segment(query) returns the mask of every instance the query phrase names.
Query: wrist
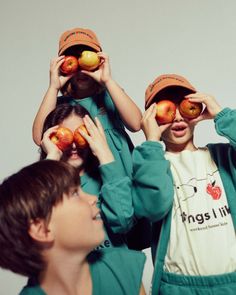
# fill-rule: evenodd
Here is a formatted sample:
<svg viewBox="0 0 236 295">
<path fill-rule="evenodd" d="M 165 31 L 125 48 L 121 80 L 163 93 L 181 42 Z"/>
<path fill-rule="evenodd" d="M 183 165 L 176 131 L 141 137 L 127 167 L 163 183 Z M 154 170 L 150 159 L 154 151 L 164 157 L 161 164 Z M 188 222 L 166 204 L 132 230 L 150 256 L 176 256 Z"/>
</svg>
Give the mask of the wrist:
<svg viewBox="0 0 236 295">
<path fill-rule="evenodd" d="M 108 90 L 110 86 L 111 87 L 115 84 L 116 84 L 114 80 L 110 77 L 108 78 L 104 81 L 103 82 L 104 85 Z"/>
<path fill-rule="evenodd" d="M 55 93 L 57 95 L 60 90 L 60 88 L 58 88 L 54 85 L 50 84 L 48 88 L 48 92 Z"/>
<path fill-rule="evenodd" d="M 115 160 L 113 155 L 111 151 L 109 150 L 105 151 L 103 150 L 102 154 L 97 156 L 98 159 L 101 166 L 102 165 L 107 164 L 114 161 Z"/>
<path fill-rule="evenodd" d="M 51 160 L 55 160 L 59 161 L 61 157 L 61 154 L 57 152 L 50 152 L 52 153 L 48 153 L 46 157 L 46 159 Z"/>
</svg>

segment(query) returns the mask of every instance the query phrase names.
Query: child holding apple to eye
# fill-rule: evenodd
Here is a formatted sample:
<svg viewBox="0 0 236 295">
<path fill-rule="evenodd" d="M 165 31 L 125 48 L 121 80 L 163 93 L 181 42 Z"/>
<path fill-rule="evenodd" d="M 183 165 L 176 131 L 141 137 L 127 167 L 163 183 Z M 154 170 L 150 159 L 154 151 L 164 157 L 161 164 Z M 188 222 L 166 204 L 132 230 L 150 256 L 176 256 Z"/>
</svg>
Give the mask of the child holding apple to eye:
<svg viewBox="0 0 236 295">
<path fill-rule="evenodd" d="M 97 248 L 102 249 L 117 247 L 127 248 L 127 237 L 126 233 L 131 230 L 136 221 L 132 204 L 132 181 L 124 172 L 119 162 L 115 160 L 113 155 L 108 145 L 103 128 L 98 118 L 93 122 L 89 116 L 87 110 L 80 105 L 60 104 L 48 115 L 45 121 L 43 129 L 43 136 L 41 144 L 41 160 L 45 159 L 62 160 L 80 169 L 81 188 L 86 192 L 98 196 L 98 205 L 101 210 L 101 215 L 104 221 L 106 236 L 103 243 Z M 70 146 L 66 146 L 65 150 L 60 146 L 67 141 L 58 135 L 59 130 L 63 128 L 65 131 L 61 134 L 67 139 L 76 132 L 81 125 L 87 129 L 87 132 L 80 131 L 87 143 L 81 147 L 80 142 L 74 137 L 71 142 Z M 145 232 L 146 237 L 139 235 L 139 244 L 144 245 L 149 242 L 147 232 Z M 52 140 L 54 135 L 58 137 L 59 143 Z"/>
<path fill-rule="evenodd" d="M 97 197 L 81 191 L 80 184 L 79 170 L 63 161 L 46 160 L 34 163 L 23 168 L 18 172 L 5 179 L 0 185 L 0 245 L 1 249 L 0 262 L 0 267 L 30 278 L 27 284 L 21 291 L 19 295 L 72 295 L 76 294 L 91 295 L 110 294 L 119 295 L 145 295 L 142 283 L 142 274 L 146 255 L 140 252 L 131 250 L 114 248 L 106 251 L 92 251 L 97 245 L 101 244 L 104 238 L 103 222 L 100 217 L 100 211 L 97 207 Z"/>
<path fill-rule="evenodd" d="M 222 108 L 212 96 L 199 92 L 182 76 L 171 74 L 158 76 L 148 87 L 145 94 L 146 108 L 141 124 L 147 141 L 134 149 L 133 155 L 134 171 L 133 176 L 135 192 L 133 201 L 135 212 L 138 217 L 145 216 L 152 221 L 153 233 L 152 250 L 155 268 L 152 283 L 152 294 L 168 295 L 173 294 L 217 294 L 236 294 L 236 237 L 235 233 L 236 221 L 236 111 L 228 108 Z M 216 130 L 218 134 L 227 138 L 230 143 L 209 144 L 204 147 L 197 147 L 194 143 L 194 127 L 200 122 L 207 119 L 214 120 Z M 173 119 L 168 120 L 168 107 L 172 108 L 174 115 Z M 164 103 L 162 111 L 157 113 L 158 104 Z M 173 111 L 172 102 L 176 105 Z"/>
<path fill-rule="evenodd" d="M 36 144 L 40 145 L 43 126 L 46 117 L 58 104 L 67 103 L 73 105 L 79 104 L 87 110 L 92 119 L 96 117 L 99 119 L 103 127 L 108 144 L 115 159 L 119 164 L 121 169 L 125 175 L 131 177 L 132 171 L 132 159 L 131 154 L 133 149 L 133 145 L 130 138 L 125 130 L 125 127 L 134 132 L 140 130 L 141 112 L 137 106 L 132 100 L 112 78 L 110 68 L 108 56 L 102 52 L 101 45 L 94 32 L 88 29 L 80 28 L 75 28 L 65 32 L 60 36 L 58 57 L 51 61 L 50 70 L 50 80 L 49 87 L 44 97 L 34 121 L 33 126 L 33 138 Z M 139 226 L 150 234 L 150 226 L 146 219 L 141 219 L 129 234 L 128 238 L 131 242 L 133 247 L 145 239 L 148 241 L 149 237 L 139 237 Z M 62 65 L 65 64 L 65 59 L 69 56 L 75 57 L 79 60 L 75 67 L 77 69 L 73 74 L 66 75 L 61 72 Z M 96 54 L 100 61 L 99 65 L 91 71 L 81 69 L 81 63 L 84 65 L 89 58 L 88 52 Z M 147 247 L 149 242 L 137 246 L 140 249 Z M 58 97 L 60 91 L 63 95 Z M 93 56 L 92 62 L 95 60 Z"/>
<path fill-rule="evenodd" d="M 131 131 L 135 132 L 140 130 L 141 115 L 141 111 L 128 95 L 124 91 L 112 78 L 107 54 L 103 53 L 101 45 L 94 32 L 88 29 L 80 28 L 75 28 L 65 32 L 60 36 L 58 57 L 51 61 L 50 70 L 50 83 L 34 121 L 33 128 L 33 138 L 36 144 L 40 144 L 44 120 L 49 113 L 55 108 L 57 104 L 63 103 L 78 104 L 86 108 L 92 118 L 98 117 L 104 129 L 109 145 L 116 160 L 120 161 L 125 173 L 131 177 L 132 165 L 131 152 L 134 147 L 128 135 L 125 131 L 124 126 Z M 63 74 L 60 69 L 65 63 L 65 58 L 73 56 L 79 61 L 75 67 L 75 71 L 68 75 Z M 72 67 L 77 62 L 69 61 L 64 67 L 68 67 L 69 63 Z M 63 96 L 58 97 L 59 91 L 62 91 Z M 96 56 L 99 60 L 99 65 L 96 59 Z M 87 66 L 87 70 L 83 70 Z"/>
</svg>

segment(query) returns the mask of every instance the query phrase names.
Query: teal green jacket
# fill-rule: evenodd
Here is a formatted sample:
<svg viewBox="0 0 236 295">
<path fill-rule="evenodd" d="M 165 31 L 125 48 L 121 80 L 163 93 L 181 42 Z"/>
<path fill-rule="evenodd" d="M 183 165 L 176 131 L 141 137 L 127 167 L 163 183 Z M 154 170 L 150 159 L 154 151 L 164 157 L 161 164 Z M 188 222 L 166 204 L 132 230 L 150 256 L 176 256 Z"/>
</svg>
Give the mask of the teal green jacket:
<svg viewBox="0 0 236 295">
<path fill-rule="evenodd" d="M 76 99 L 69 97 L 62 96 L 57 98 L 57 104 L 69 103 L 70 105 L 79 104 L 87 110 L 93 119 L 98 117 L 103 126 L 108 144 L 114 156 L 115 161 L 109 164 L 100 166 L 98 171 L 101 176 L 95 175 L 96 176 L 84 175 L 81 179 L 81 184 L 84 191 L 91 194 L 99 196 L 99 205 L 101 209 L 103 218 L 110 241 L 115 246 L 123 246 L 127 243 L 129 248 L 139 250 L 150 247 L 150 241 L 151 229 L 150 224 L 146 218 L 139 219 L 135 218 L 132 203 L 132 183 L 130 179 L 132 174 L 132 155 L 133 145 L 128 135 L 125 130 L 123 123 L 109 93 L 106 90 L 92 97 L 88 97 L 81 99 Z M 105 241 L 105 247 L 110 245 L 109 241 Z"/>
<path fill-rule="evenodd" d="M 134 165 L 133 178 L 133 183 L 135 192 L 133 196 L 133 202 L 135 213 L 139 218 L 144 216 L 150 219 L 152 223 L 152 228 L 153 236 L 151 244 L 154 263 L 154 271 L 152 289 L 152 294 L 159 294 L 159 287 L 162 274 L 164 260 L 166 253 L 170 235 L 171 215 L 174 193 L 172 176 L 169 161 L 165 160 L 163 147 L 160 143 L 148 141 L 134 149 L 133 155 L 133 161 Z M 219 170 L 226 194 L 234 225 L 236 230 L 236 110 L 225 108 L 214 119 L 216 130 L 218 134 L 227 138 L 230 143 L 208 144 L 207 146 Z"/>
<path fill-rule="evenodd" d="M 141 252 L 124 249 L 113 248 L 105 251 L 93 252 L 89 258 L 90 270 L 93 287 L 92 295 L 138 295 L 141 287 L 143 270 L 145 261 L 145 255 Z M 29 280 L 28 284 L 24 287 L 20 293 L 20 295 L 47 295 L 44 291 L 38 284 L 36 280 Z"/>
</svg>

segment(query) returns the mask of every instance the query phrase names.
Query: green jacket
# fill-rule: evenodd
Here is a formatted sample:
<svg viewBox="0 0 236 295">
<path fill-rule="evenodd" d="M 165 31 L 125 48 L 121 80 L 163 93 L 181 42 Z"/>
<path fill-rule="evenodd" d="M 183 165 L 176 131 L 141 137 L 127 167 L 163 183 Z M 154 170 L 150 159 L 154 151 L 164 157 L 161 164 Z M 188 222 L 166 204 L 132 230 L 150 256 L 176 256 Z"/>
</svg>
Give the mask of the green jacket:
<svg viewBox="0 0 236 295">
<path fill-rule="evenodd" d="M 92 295 L 138 295 L 141 287 L 143 270 L 145 261 L 145 255 L 140 252 L 130 250 L 113 248 L 105 251 L 97 251 L 90 254 L 89 260 L 91 277 L 92 277 L 93 288 Z M 21 292 L 20 295 L 48 295 L 41 288 L 38 284 L 36 280 L 31 279 Z"/>
<path fill-rule="evenodd" d="M 133 153 L 134 170 L 133 172 L 134 188 L 135 192 L 133 198 L 135 213 L 138 217 L 148 217 L 152 222 L 152 251 L 154 263 L 154 271 L 152 289 L 152 294 L 158 294 L 161 277 L 170 234 L 171 215 L 174 193 L 172 177 L 169 161 L 165 160 L 163 147 L 160 143 L 147 141 L 136 148 Z M 230 143 L 208 144 L 207 146 L 218 168 L 224 187 L 235 228 L 236 230 L 236 134 L 235 130 L 236 122 L 236 110 L 225 108 L 214 119 L 216 130 L 218 134 L 227 138 Z"/>
</svg>

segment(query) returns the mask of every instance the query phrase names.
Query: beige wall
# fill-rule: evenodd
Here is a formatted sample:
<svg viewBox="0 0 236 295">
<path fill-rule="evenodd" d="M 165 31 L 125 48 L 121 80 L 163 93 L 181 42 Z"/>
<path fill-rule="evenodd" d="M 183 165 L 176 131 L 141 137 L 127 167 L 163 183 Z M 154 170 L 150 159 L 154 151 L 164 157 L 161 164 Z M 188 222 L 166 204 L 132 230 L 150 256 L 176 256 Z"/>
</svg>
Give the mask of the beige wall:
<svg viewBox="0 0 236 295">
<path fill-rule="evenodd" d="M 164 73 L 177 73 L 186 76 L 199 91 L 205 92 L 215 95 L 223 106 L 236 107 L 236 76 L 235 72 L 236 64 L 236 20 L 235 16 L 236 4 L 235 0 L 149 0 L 143 1 L 135 0 L 65 1 L 43 1 L 28 0 L 16 1 L 10 0 L 6 1 L 2 0 L 0 8 L 0 79 L 1 83 L 0 130 L 0 179 L 38 159 L 37 148 L 33 143 L 31 137 L 31 124 L 48 84 L 49 60 L 57 54 L 57 44 L 60 33 L 67 29 L 78 26 L 91 28 L 95 31 L 103 45 L 104 51 L 109 54 L 113 76 L 143 110 L 143 99 L 146 86 L 158 75 Z M 0 270 L 0 295 L 15 295 L 25 282 L 25 279 L 5 271 Z M 197 130 L 198 143 L 202 145 L 209 141 L 223 140 L 216 136 L 212 122 L 205 122 L 200 124 Z M 149 251 L 146 251 L 148 258 L 145 270 L 144 281 L 146 289 L 149 289 L 152 270 Z M 141 143 L 144 138 L 141 132 L 131 135 L 135 144 Z"/>
</svg>

